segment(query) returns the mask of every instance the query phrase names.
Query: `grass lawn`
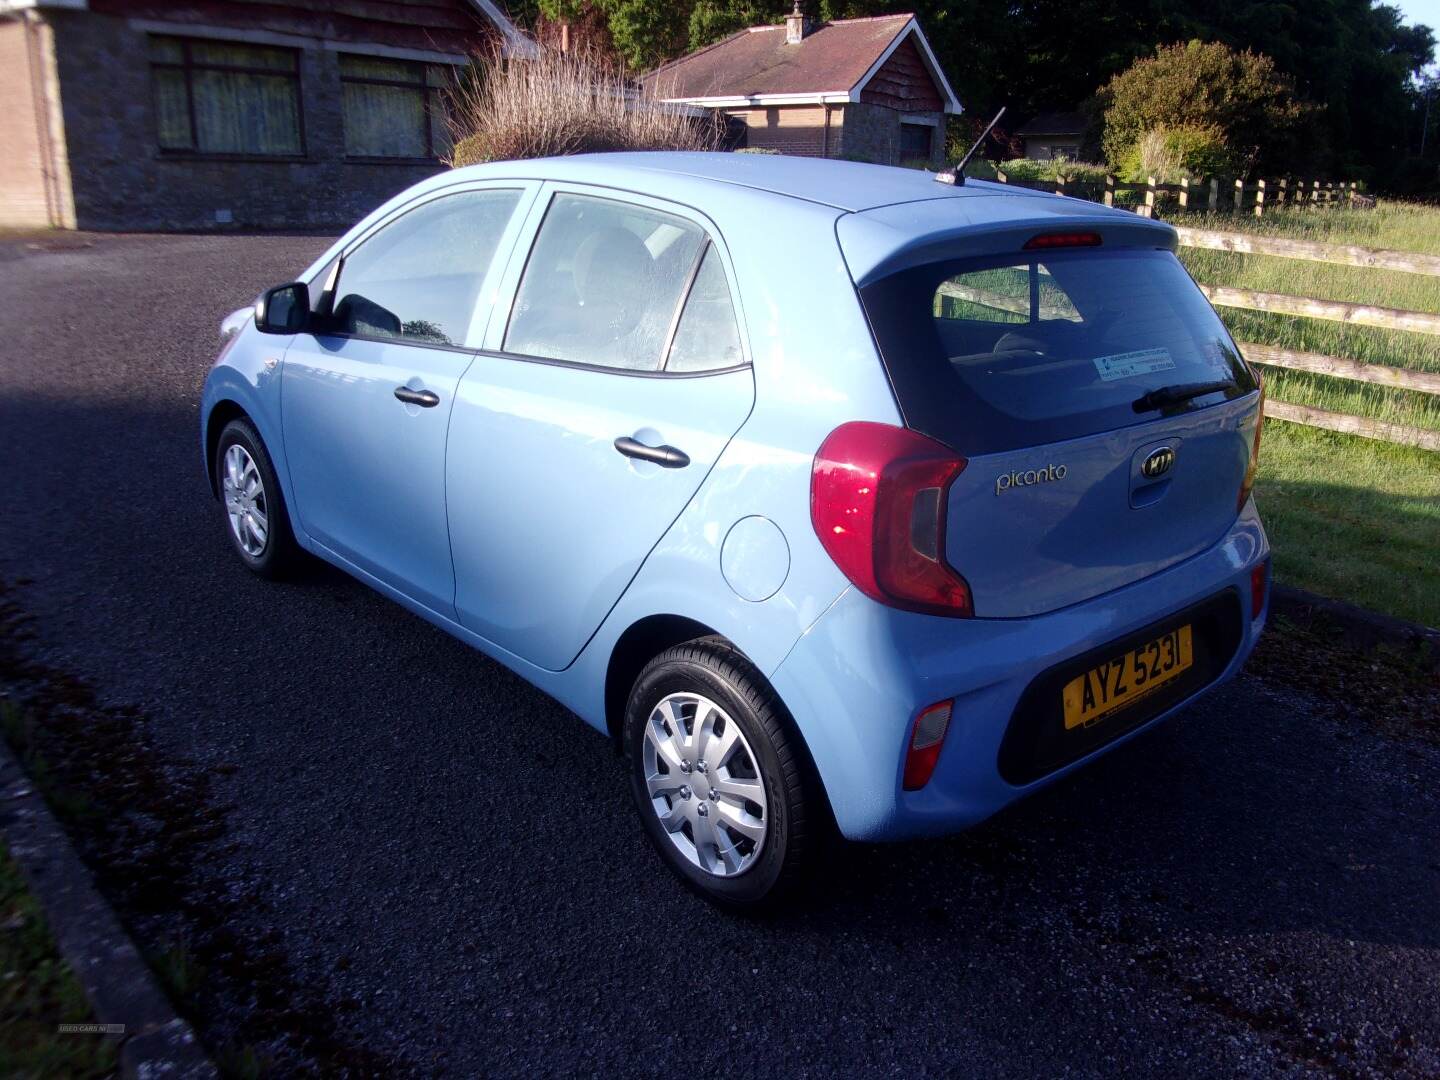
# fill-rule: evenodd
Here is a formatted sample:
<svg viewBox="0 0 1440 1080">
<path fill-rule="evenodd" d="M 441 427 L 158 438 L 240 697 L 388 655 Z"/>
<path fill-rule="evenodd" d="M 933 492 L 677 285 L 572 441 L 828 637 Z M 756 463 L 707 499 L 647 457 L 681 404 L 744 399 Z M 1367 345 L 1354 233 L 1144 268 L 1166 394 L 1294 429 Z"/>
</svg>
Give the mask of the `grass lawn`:
<svg viewBox="0 0 1440 1080">
<path fill-rule="evenodd" d="M 1265 425 L 1255 497 L 1272 542 L 1277 580 L 1325 595 L 1440 628 L 1440 455 L 1273 420 Z"/>
<path fill-rule="evenodd" d="M 114 1076 L 116 1064 L 113 1042 L 98 1034 L 59 1034 L 56 1027 L 62 1023 L 90 1023 L 95 1021 L 77 980 L 58 954 L 42 913 L 26 888 L 21 875 L 5 849 L 0 846 L 0 1076 L 22 1078 Z"/>
<path fill-rule="evenodd" d="M 1267 422 L 1256 496 L 1274 545 L 1276 580 L 1432 626 L 1440 626 L 1440 454 L 1273 421 Z M 1182 247 L 1181 260 L 1201 283 L 1440 313 L 1440 277 Z M 1197 227 L 1440 254 L 1440 208 L 1383 202 L 1374 210 L 1322 209 L 1268 213 L 1261 220 L 1239 215 L 1192 216 L 1183 223 Z M 1236 339 L 1401 368 L 1440 372 L 1440 337 L 1222 307 L 1219 312 Z M 1432 430 L 1440 430 L 1440 396 L 1266 366 L 1267 390 L 1272 399 Z"/>
</svg>

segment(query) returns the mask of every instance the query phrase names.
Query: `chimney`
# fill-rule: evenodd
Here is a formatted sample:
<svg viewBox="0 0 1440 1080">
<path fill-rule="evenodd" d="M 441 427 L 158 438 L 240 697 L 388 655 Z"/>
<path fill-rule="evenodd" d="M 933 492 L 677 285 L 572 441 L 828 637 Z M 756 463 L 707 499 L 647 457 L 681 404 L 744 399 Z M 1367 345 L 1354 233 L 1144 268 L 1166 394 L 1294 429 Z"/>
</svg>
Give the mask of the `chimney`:
<svg viewBox="0 0 1440 1080">
<path fill-rule="evenodd" d="M 813 28 L 812 20 L 801 11 L 801 0 L 796 0 L 791 14 L 786 17 L 786 43 L 792 45 L 800 44 L 804 38 Z"/>
</svg>

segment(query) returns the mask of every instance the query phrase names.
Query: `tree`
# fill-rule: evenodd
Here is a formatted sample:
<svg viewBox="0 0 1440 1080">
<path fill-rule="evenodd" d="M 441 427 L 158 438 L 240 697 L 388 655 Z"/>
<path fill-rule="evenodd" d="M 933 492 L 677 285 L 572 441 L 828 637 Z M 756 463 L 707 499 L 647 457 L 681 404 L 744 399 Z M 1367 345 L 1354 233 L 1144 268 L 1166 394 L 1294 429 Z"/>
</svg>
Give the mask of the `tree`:
<svg viewBox="0 0 1440 1080">
<path fill-rule="evenodd" d="M 1187 132 L 1195 143 L 1224 146 L 1236 167 L 1246 171 L 1260 166 L 1286 170 L 1295 157 L 1296 141 L 1315 109 L 1297 100 L 1294 82 L 1276 72 L 1273 59 L 1250 52 L 1238 52 L 1220 43 L 1195 42 L 1159 48 L 1153 57 L 1138 60 L 1104 87 L 1098 96 L 1104 111 L 1104 151 L 1112 165 L 1131 159 L 1142 137 L 1149 132 Z"/>
<path fill-rule="evenodd" d="M 1395 7 L 1368 0 L 1125 0 L 915 0 L 804 0 L 804 9 L 824 20 L 914 12 L 968 114 L 988 118 L 1001 103 L 1008 107 L 1006 124 L 1018 124 L 1039 111 L 1075 109 L 1137 60 L 1153 56 L 1157 45 L 1196 40 L 1271 57 L 1275 77 L 1291 79 L 1297 99 L 1322 107 L 1311 114 L 1308 135 L 1292 139 L 1286 160 L 1263 138 L 1260 143 L 1281 170 L 1324 169 L 1349 178 L 1370 179 L 1384 185 L 1415 146 L 1423 101 L 1411 81 L 1434 57 L 1435 38 L 1429 27 L 1406 25 Z M 510 0 L 510 11 L 531 20 L 540 9 L 580 7 L 587 16 L 608 23 L 618 49 L 632 70 L 648 68 L 751 25 L 779 22 L 794 0 Z"/>
</svg>

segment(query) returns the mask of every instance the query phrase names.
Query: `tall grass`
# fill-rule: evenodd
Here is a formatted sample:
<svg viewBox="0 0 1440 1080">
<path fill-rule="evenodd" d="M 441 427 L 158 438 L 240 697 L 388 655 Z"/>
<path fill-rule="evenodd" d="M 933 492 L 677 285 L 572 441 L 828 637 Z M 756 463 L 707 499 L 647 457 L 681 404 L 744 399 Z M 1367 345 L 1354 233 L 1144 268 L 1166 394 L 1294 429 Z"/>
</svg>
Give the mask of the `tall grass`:
<svg viewBox="0 0 1440 1080">
<path fill-rule="evenodd" d="M 563 53 L 544 48 L 537 59 L 510 63 L 497 54 L 475 59 L 475 77 L 452 93 L 451 123 L 454 146 L 449 163 L 455 167 L 491 161 L 623 150 L 718 150 L 724 130 L 718 115 L 707 118 L 692 117 L 641 94 L 615 61 L 598 52 L 581 50 Z"/>
<path fill-rule="evenodd" d="M 1410 310 L 1440 312 L 1440 279 L 1426 276 L 1184 247 L 1180 258 L 1201 283 Z M 1440 372 L 1440 337 L 1264 312 L 1221 308 L 1220 314 L 1236 339 L 1400 368 Z M 1266 368 L 1270 393 L 1278 400 L 1440 431 L 1440 398 L 1426 394 L 1277 368 Z"/>
<path fill-rule="evenodd" d="M 1182 259 L 1194 277 L 1203 282 L 1303 297 L 1391 307 L 1406 310 L 1440 313 L 1440 277 L 1375 269 L 1186 247 L 1182 252 Z"/>
<path fill-rule="evenodd" d="M 1440 207 L 1400 201 L 1380 200 L 1374 209 L 1353 209 L 1344 207 L 1267 209 L 1261 219 L 1238 214 L 1190 215 L 1175 220 L 1177 224 L 1220 231 L 1240 231 L 1320 242 L 1361 245 L 1378 248 L 1440 255 Z"/>
</svg>

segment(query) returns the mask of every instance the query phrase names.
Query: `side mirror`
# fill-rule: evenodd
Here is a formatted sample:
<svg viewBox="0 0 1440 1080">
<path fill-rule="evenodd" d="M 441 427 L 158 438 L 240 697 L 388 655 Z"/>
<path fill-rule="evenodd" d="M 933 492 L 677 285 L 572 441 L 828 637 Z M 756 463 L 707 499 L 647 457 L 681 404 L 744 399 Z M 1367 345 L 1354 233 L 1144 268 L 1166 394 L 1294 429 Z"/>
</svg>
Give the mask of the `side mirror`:
<svg viewBox="0 0 1440 1080">
<path fill-rule="evenodd" d="M 304 282 L 294 282 L 272 288 L 263 293 L 255 306 L 255 324 L 262 333 L 277 334 L 293 334 L 303 331 L 310 322 L 310 305 L 308 287 Z"/>
</svg>

